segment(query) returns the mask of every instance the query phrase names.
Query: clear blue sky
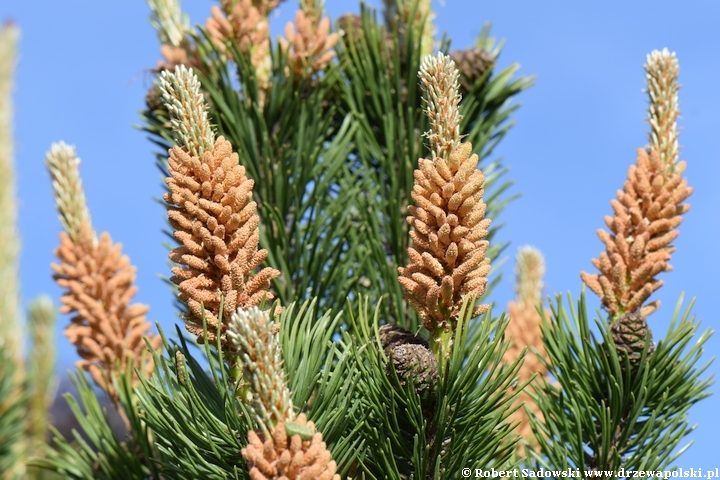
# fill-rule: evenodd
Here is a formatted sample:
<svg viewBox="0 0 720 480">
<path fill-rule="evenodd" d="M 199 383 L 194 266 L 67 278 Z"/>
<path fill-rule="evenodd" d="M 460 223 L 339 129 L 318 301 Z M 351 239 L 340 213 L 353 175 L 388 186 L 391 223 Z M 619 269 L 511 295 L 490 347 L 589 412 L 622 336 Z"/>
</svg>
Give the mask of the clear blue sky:
<svg viewBox="0 0 720 480">
<path fill-rule="evenodd" d="M 695 311 L 705 327 L 717 328 L 718 316 L 713 303 L 717 298 L 720 197 L 720 135 L 716 132 L 720 124 L 720 2 L 614 1 L 603 2 L 446 0 L 445 5 L 436 4 L 438 32 L 448 31 L 455 47 L 469 47 L 485 21 L 494 22 L 493 34 L 507 40 L 500 66 L 519 61 L 522 74 L 538 76 L 536 86 L 521 95 L 516 126 L 496 151 L 512 169 L 510 174 L 522 196 L 502 216 L 506 226 L 500 237 L 512 240 L 511 255 L 523 244 L 533 244 L 542 250 L 547 258 L 546 294 L 580 290 L 579 271 L 591 269 L 590 259 L 602 250 L 594 230 L 603 226 L 602 216 L 611 213 L 609 202 L 623 182 L 636 150 L 647 143 L 643 63 L 648 52 L 666 47 L 678 55 L 681 68 L 681 157 L 688 161 L 687 178 L 695 188 L 672 262 L 676 270 L 660 277 L 667 283 L 656 295 L 664 304 L 649 320 L 656 339 L 663 337 L 680 292 L 697 297 Z M 156 36 L 148 21 L 149 10 L 143 1 L 75 1 L 3 0 L 0 4 L 0 20 L 11 18 L 23 29 L 15 99 L 15 133 L 22 237 L 22 291 L 25 302 L 40 293 L 50 293 L 57 302 L 61 292 L 51 279 L 49 267 L 60 227 L 55 213 L 50 181 L 42 163 L 51 143 L 60 140 L 77 145 L 87 197 L 96 230 L 108 230 L 138 268 L 139 301 L 151 305 L 150 320 L 162 322 L 167 331 L 175 321 L 170 293 L 157 274 L 167 274 L 166 251 L 162 245 L 163 208 L 152 200 L 163 192 L 151 145 L 135 127 L 159 52 Z M 680 467 L 720 468 L 716 436 L 720 423 L 720 398 L 716 395 L 690 409 L 690 420 L 700 425 L 690 437 L 696 442 L 678 461 Z M 213 1 L 185 1 L 183 7 L 194 23 L 204 23 Z M 296 9 L 296 3 L 287 0 L 272 19 L 273 35 L 279 34 Z M 512 261 L 504 267 L 506 279 L 493 298 L 502 308 L 511 297 Z M 61 372 L 77 359 L 74 351 L 59 332 Z M 356 1 L 327 0 L 330 16 L 358 10 Z M 708 342 L 705 361 L 720 350 L 719 335 Z M 591 294 L 592 309 L 599 304 Z M 60 318 L 60 330 L 69 319 Z"/>
</svg>

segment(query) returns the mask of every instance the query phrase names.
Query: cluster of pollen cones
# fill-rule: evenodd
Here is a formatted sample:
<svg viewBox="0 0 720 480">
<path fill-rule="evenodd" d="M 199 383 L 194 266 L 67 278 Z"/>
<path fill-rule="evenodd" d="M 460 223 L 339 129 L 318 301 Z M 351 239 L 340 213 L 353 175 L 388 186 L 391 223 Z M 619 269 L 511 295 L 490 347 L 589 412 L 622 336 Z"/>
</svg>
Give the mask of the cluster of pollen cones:
<svg viewBox="0 0 720 480">
<path fill-rule="evenodd" d="M 272 301 L 271 283 L 281 272 L 263 265 L 269 252 L 259 248 L 260 225 L 253 185 L 229 141 L 214 137 L 208 122 L 205 134 L 196 141 L 202 149 L 188 149 L 189 140 L 169 150 L 166 201 L 169 221 L 179 245 L 171 251 L 173 282 L 178 288 L 178 298 L 188 306 L 184 316 L 187 329 L 201 342 L 220 343 L 230 363 L 240 360 L 254 390 L 254 407 L 260 429 L 248 432 L 248 445 L 242 451 L 252 479 L 338 479 L 336 464 L 321 435 L 303 413 L 295 417 L 275 327 L 259 308 Z M 486 291 L 491 262 L 487 255 L 490 219 L 485 218 L 484 177 L 470 143 L 460 143 L 459 74 L 453 61 L 442 55 L 423 63 L 421 74 L 431 131 L 426 134 L 431 144 L 431 159 L 419 158 L 408 219 L 411 241 L 408 266 L 397 268 L 406 299 L 437 342 L 439 333 L 453 332 L 465 299 L 473 299 L 472 316 L 484 315 L 491 305 L 475 303 Z M 656 309 L 660 301 L 646 302 L 663 283 L 655 276 L 669 270 L 674 241 L 692 189 L 682 177 L 685 163 L 669 164 L 655 148 L 640 151 L 623 187 L 611 203 L 615 214 L 604 218 L 609 230 L 597 231 L 606 249 L 592 262 L 600 273 L 581 272 L 582 279 L 599 297 L 613 320 L 613 334 L 629 352 L 644 348 L 645 317 Z M 57 283 L 66 289 L 61 312 L 75 314 L 65 332 L 83 359 L 78 363 L 118 403 L 110 373 L 123 372 L 129 361 L 137 369 L 150 374 L 154 365 L 148 357 L 146 340 L 154 350 L 161 347 L 161 337 L 148 333 L 147 306 L 130 303 L 136 292 L 134 268 L 105 232 L 97 240 L 88 220 L 82 223 L 77 234 L 62 233 L 56 255 L 62 263 L 52 266 Z M 250 53 L 256 70 L 270 74 L 268 14 L 280 1 L 240 1 L 213 8 L 207 28 L 211 41 L 226 55 L 229 40 L 236 41 L 243 53 Z M 538 355 L 526 355 L 519 377 L 521 385 L 547 373 L 547 355 L 541 342 L 540 277 L 545 267 L 537 253 L 535 278 L 508 310 L 512 319 L 507 331 L 512 343 L 504 359 L 512 363 L 526 346 L 533 347 Z M 300 10 L 279 44 L 288 57 L 288 70 L 305 77 L 324 70 L 335 55 L 333 48 L 339 39 L 319 10 Z M 383 346 L 403 381 L 414 381 L 417 394 L 429 395 L 438 379 L 437 354 L 413 334 L 388 325 L 380 331 Z M 194 100 L 169 107 L 175 129 L 202 130 L 187 119 L 206 115 L 203 95 L 181 83 L 165 90 L 165 96 Z M 494 58 L 478 49 L 455 55 L 464 69 L 465 91 L 494 66 Z M 528 413 L 519 408 L 513 417 L 523 437 L 532 438 Z M 542 416 L 527 391 L 518 396 L 536 416 Z M 187 43 L 163 46 L 188 56 Z"/>
<path fill-rule="evenodd" d="M 288 54 L 288 64 L 295 74 L 301 77 L 309 74 L 313 74 L 325 69 L 335 56 L 333 48 L 339 39 L 339 33 L 330 33 L 330 17 L 318 18 L 313 18 L 312 12 L 307 13 L 300 9 L 296 14 L 294 28 L 292 23 L 287 24 L 285 30 L 287 40 L 279 38 L 281 46 Z"/>
<path fill-rule="evenodd" d="M 165 180 L 170 190 L 164 197 L 168 205 L 169 220 L 180 246 L 172 250 L 170 258 L 178 265 L 172 269 L 172 281 L 178 286 L 180 299 L 187 304 L 189 309 L 185 316 L 188 330 L 197 335 L 200 341 L 204 341 L 204 328 L 207 328 L 207 340 L 214 343 L 238 308 L 246 309 L 272 300 L 273 296 L 269 289 L 271 280 L 279 275 L 279 271 L 269 268 L 254 272 L 265 260 L 268 251 L 259 249 L 259 218 L 256 212 L 257 204 L 251 199 L 254 182 L 246 177 L 244 168 L 227 140 L 220 136 L 211 150 L 205 152 L 201 158 L 189 154 L 176 146 L 170 151 L 169 166 L 170 176 Z"/>
<path fill-rule="evenodd" d="M 463 143 L 449 155 L 447 160 L 437 157 L 433 160 L 419 159 L 419 168 L 415 172 L 415 184 L 411 195 L 416 205 L 409 206 L 412 246 L 408 251 L 410 262 L 409 266 L 399 268 L 399 281 L 405 290 L 408 302 L 415 308 L 426 327 L 431 331 L 450 328 L 450 322 L 457 320 L 464 296 L 469 295 L 480 297 L 485 291 L 491 261 L 484 256 L 489 243 L 485 240 L 491 220 L 485 218 L 485 205 L 482 199 L 484 191 L 484 175 L 477 168 L 478 154 L 471 154 L 472 147 L 470 143 Z M 473 314 L 479 315 L 489 310 L 489 305 L 480 305 L 475 307 Z"/>
<path fill-rule="evenodd" d="M 161 336 L 147 333 L 151 326 L 145 317 L 149 306 L 130 303 L 137 291 L 135 280 L 135 270 L 127 256 L 122 255 L 120 244 L 113 245 L 109 235 L 104 232 L 98 241 L 87 222 L 81 225 L 78 237 L 74 242 L 66 232 L 60 233 L 60 246 L 54 251 L 61 263 L 52 265 L 55 281 L 67 291 L 63 296 L 60 312 L 74 314 L 64 333 L 76 347 L 81 358 L 77 365 L 88 371 L 95 383 L 108 393 L 113 400 L 117 402 L 117 394 L 109 374 L 123 372 L 127 367 L 126 362 L 131 361 L 133 367 L 150 374 L 154 366 L 145 343 L 144 336 L 156 350 L 161 345 Z"/>
<path fill-rule="evenodd" d="M 292 423 L 313 432 L 309 438 L 303 438 L 299 434 L 289 435 L 286 428 L 286 422 L 281 422 L 276 425 L 270 438 L 263 439 L 254 431 L 248 432 L 248 445 L 242 451 L 243 456 L 247 459 L 251 479 L 256 480 L 284 479 L 305 480 L 317 479 L 322 480 L 339 480 L 340 476 L 336 473 L 336 464 L 322 439 L 322 434 L 314 431 L 314 423 L 307 421 L 304 414 L 300 414 Z"/>
<path fill-rule="evenodd" d="M 679 234 L 677 229 L 690 205 L 681 203 L 690 196 L 693 190 L 682 177 L 686 162 L 679 162 L 675 169 L 668 169 L 655 150 L 647 151 L 639 148 L 636 164 L 631 166 L 623 190 L 617 191 L 617 199 L 610 201 L 615 215 L 604 217 L 610 232 L 598 229 L 598 235 L 607 248 L 592 264 L 599 270 L 598 274 L 581 273 L 582 278 L 589 288 L 601 298 L 603 306 L 613 317 L 636 312 L 646 316 L 655 311 L 659 305 L 659 301 L 644 304 L 652 293 L 662 286 L 663 281 L 655 278 L 658 273 L 670 271 L 672 267 L 668 263 L 675 248 L 671 243 Z"/>
</svg>

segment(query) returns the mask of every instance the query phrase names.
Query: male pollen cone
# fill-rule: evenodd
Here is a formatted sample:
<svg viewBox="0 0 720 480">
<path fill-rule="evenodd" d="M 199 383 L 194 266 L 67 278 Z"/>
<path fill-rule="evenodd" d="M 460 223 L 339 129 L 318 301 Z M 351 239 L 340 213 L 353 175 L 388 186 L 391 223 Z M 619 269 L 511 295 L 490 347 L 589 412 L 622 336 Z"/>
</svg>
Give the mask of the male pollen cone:
<svg viewBox="0 0 720 480">
<path fill-rule="evenodd" d="M 178 265 L 172 269 L 171 281 L 178 286 L 180 299 L 188 304 L 189 310 L 184 317 L 188 331 L 197 335 L 199 341 L 203 341 L 203 314 L 207 325 L 208 341 L 216 343 L 217 335 L 223 335 L 232 314 L 239 308 L 247 309 L 273 299 L 273 295 L 269 290 L 271 280 L 281 274 L 276 269 L 266 268 L 256 272 L 267 256 L 267 251 L 259 248 L 259 218 L 256 212 L 257 205 L 252 199 L 253 180 L 248 179 L 237 155 L 228 141 L 220 136 L 211 150 L 205 152 L 201 158 L 189 154 L 177 146 L 170 149 L 169 166 L 170 177 L 165 180 L 171 191 L 163 196 L 168 206 L 169 221 L 175 231 L 173 236 L 182 244 L 171 251 L 170 258 Z M 220 309 L 221 301 L 223 305 L 222 319 Z"/>
<path fill-rule="evenodd" d="M 411 195 L 416 205 L 407 207 L 412 215 L 406 218 L 411 228 L 412 247 L 408 249 L 410 265 L 399 268 L 399 281 L 404 289 L 406 299 L 417 311 L 428 330 L 447 329 L 457 320 L 464 296 L 471 294 L 479 297 L 484 293 L 490 268 L 490 259 L 485 257 L 488 244 L 486 238 L 491 220 L 484 218 L 486 206 L 482 199 L 484 192 L 484 177 L 481 171 L 476 169 L 479 159 L 477 154 L 472 154 L 472 144 L 464 143 L 451 152 L 447 160 L 437 157 L 433 160 L 419 159 L 419 169 L 415 170 L 415 184 Z M 474 308 L 473 315 L 481 315 L 489 309 L 489 305 L 479 305 Z"/>
<path fill-rule="evenodd" d="M 649 151 L 638 149 L 637 164 L 631 166 L 623 190 L 617 192 L 617 199 L 610 201 L 615 215 L 604 217 L 610 233 L 600 228 L 597 233 L 607 250 L 591 261 L 600 274 L 581 273 L 582 280 L 601 298 L 603 307 L 614 317 L 636 312 L 645 317 L 656 310 L 659 305 L 659 300 L 643 305 L 653 292 L 664 284 L 654 276 L 672 270 L 669 261 L 675 248 L 671 243 L 679 234 L 677 228 L 682 221 L 681 215 L 689 210 L 690 204 L 682 204 L 691 194 L 693 190 L 681 176 L 686 166 L 684 161 L 679 162 L 674 170 L 669 172 L 656 150 Z"/>
</svg>

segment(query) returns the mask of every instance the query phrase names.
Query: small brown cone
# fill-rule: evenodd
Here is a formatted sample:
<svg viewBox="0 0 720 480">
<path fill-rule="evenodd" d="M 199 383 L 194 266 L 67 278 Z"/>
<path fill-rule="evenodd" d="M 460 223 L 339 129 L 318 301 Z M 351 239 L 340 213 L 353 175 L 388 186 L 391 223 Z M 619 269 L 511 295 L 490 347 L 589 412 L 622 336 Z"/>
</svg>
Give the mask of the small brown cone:
<svg viewBox="0 0 720 480">
<path fill-rule="evenodd" d="M 402 385 L 412 383 L 417 394 L 422 398 L 427 398 L 432 392 L 437 382 L 438 372 L 437 359 L 429 348 L 428 343 L 405 329 L 391 325 L 385 325 L 379 329 L 379 337 L 385 353 L 389 356 Z"/>
<path fill-rule="evenodd" d="M 652 334 L 644 317 L 637 313 L 627 313 L 610 324 L 610 329 L 621 364 L 624 362 L 623 358 L 627 355 L 631 367 L 635 368 L 639 365 L 646 342 L 649 342 L 648 349 L 648 355 L 654 351 L 654 345 L 652 341 Z"/>
<path fill-rule="evenodd" d="M 467 94 L 473 89 L 474 83 L 489 71 L 494 68 L 496 60 L 492 53 L 484 49 L 473 47 L 462 50 L 457 50 L 450 53 L 451 59 L 455 62 L 460 74 L 460 85 L 463 95 Z"/>
</svg>

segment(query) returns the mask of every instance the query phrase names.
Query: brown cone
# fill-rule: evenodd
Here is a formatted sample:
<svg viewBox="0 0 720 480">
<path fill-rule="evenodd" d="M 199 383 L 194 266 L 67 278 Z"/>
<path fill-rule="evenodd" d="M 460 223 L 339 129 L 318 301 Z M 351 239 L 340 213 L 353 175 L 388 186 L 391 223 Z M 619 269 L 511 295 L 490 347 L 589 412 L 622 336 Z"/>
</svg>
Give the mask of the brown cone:
<svg viewBox="0 0 720 480">
<path fill-rule="evenodd" d="M 410 382 L 414 385 L 415 391 L 422 398 L 427 397 L 432 391 L 437 383 L 438 371 L 437 359 L 429 348 L 427 342 L 408 331 L 399 327 L 391 325 L 385 325 L 379 329 L 379 337 L 385 352 L 390 358 L 400 381 L 403 386 Z"/>
<path fill-rule="evenodd" d="M 637 313 L 628 313 L 611 323 L 610 327 L 616 350 L 622 363 L 626 354 L 632 367 L 639 365 L 646 342 L 649 342 L 648 349 L 648 355 L 654 351 L 654 345 L 652 341 L 652 334 L 644 317 Z"/>
<path fill-rule="evenodd" d="M 460 84 L 463 95 L 467 95 L 473 88 L 475 82 L 483 76 L 489 70 L 494 68 L 496 59 L 491 53 L 484 49 L 474 47 L 461 50 L 457 50 L 450 53 L 450 57 L 454 62 L 460 74 Z"/>
</svg>

